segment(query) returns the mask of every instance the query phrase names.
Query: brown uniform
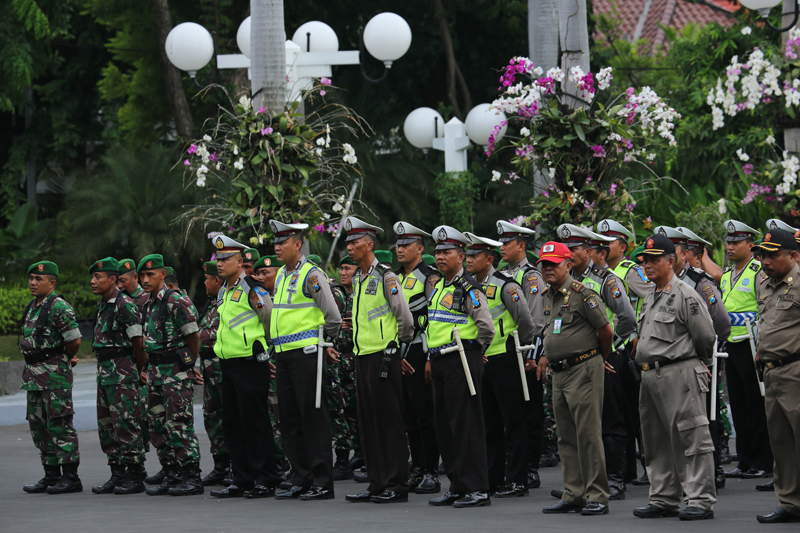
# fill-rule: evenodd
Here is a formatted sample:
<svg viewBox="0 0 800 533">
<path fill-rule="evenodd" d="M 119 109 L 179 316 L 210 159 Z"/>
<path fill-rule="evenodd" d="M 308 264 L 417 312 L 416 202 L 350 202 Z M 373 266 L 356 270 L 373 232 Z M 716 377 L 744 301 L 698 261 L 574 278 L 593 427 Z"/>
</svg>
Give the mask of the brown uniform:
<svg viewBox="0 0 800 533">
<path fill-rule="evenodd" d="M 760 365 L 764 366 L 765 403 L 770 442 L 774 456 L 774 487 L 782 509 L 800 517 L 800 416 L 800 361 L 791 362 L 799 353 L 797 334 L 800 322 L 800 267 L 795 265 L 786 277 L 777 283 L 771 278 L 762 279 L 758 286 L 759 331 L 757 349 Z"/>
<path fill-rule="evenodd" d="M 605 307 L 597 294 L 568 276 L 562 287 L 556 293 L 551 286 L 543 292 L 544 344 L 545 355 L 554 371 L 553 386 L 553 404 L 558 433 L 558 446 L 562 464 L 562 473 L 565 489 L 562 500 L 574 505 L 584 506 L 590 501 L 608 505 L 610 492 L 605 469 L 605 461 L 601 427 L 604 391 L 604 364 L 600 352 L 597 331 L 609 323 Z M 554 367 L 554 363 L 565 364 L 569 367 L 563 370 Z"/>
<path fill-rule="evenodd" d="M 703 362 L 711 363 L 715 338 L 714 328 L 706 304 L 691 287 L 674 276 L 658 295 L 654 285 L 644 301 L 640 319 L 640 339 L 638 344 L 636 361 L 642 371 L 642 377 L 639 406 L 647 472 L 651 483 L 649 502 L 669 511 L 678 510 L 685 491 L 688 506 L 709 510 L 717 500 L 714 479 L 713 445 L 706 413 L 706 395 L 709 390 L 707 370 Z"/>
</svg>

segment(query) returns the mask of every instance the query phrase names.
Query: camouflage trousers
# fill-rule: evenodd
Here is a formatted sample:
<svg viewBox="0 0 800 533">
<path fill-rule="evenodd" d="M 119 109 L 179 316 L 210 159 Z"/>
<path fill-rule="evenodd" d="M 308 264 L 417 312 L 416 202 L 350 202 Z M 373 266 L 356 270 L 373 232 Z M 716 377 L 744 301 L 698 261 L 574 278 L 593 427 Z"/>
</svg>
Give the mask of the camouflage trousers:
<svg viewBox="0 0 800 533">
<path fill-rule="evenodd" d="M 339 365 L 330 366 L 332 377 L 335 373 L 338 380 L 337 386 L 329 389 L 329 399 L 331 403 L 332 428 L 334 448 L 345 450 L 360 450 L 360 440 L 358 434 L 358 416 L 356 399 L 355 376 L 355 357 L 353 353 L 341 354 L 341 360 Z M 334 414 L 334 404 L 337 408 Z M 334 391 L 338 387 L 338 393 Z"/>
<path fill-rule="evenodd" d="M 150 433 L 149 412 L 147 407 L 148 391 L 148 384 L 139 384 L 140 417 L 139 420 L 140 429 L 144 451 L 149 453 L 150 449 Z"/>
<path fill-rule="evenodd" d="M 219 359 L 202 360 L 204 381 L 203 402 L 204 424 L 210 443 L 210 449 L 212 456 L 228 460 L 229 454 L 225 444 L 222 413 L 222 401 L 220 385 L 222 374 Z"/>
<path fill-rule="evenodd" d="M 150 383 L 148 389 L 148 413 L 150 421 L 150 435 L 152 444 L 156 448 L 159 460 L 162 465 L 184 465 L 200 461 L 199 443 L 194 430 L 193 403 L 193 381 L 186 377 L 182 379 L 170 378 L 170 382 L 163 384 Z"/>
<path fill-rule="evenodd" d="M 74 412 L 71 388 L 59 390 L 27 391 L 27 410 L 26 419 L 28 420 L 34 445 L 39 449 L 41 461 L 44 466 L 53 466 L 67 464 L 76 464 L 80 462 L 78 435 L 73 426 L 73 418 Z"/>
<path fill-rule="evenodd" d="M 724 381 L 725 377 L 724 371 L 718 381 L 720 409 L 720 421 L 721 437 L 731 437 L 733 430 L 727 405 L 726 401 L 727 397 L 727 392 Z"/>
<path fill-rule="evenodd" d="M 272 425 L 274 444 L 274 452 L 276 460 L 280 463 L 284 462 L 286 458 L 285 452 L 282 446 L 282 440 L 279 425 L 280 416 L 277 393 L 276 386 L 276 378 L 271 377 L 268 395 L 270 424 Z M 275 363 L 274 359 L 270 359 L 273 366 Z"/>
<path fill-rule="evenodd" d="M 544 395 L 544 409 L 545 415 L 544 432 L 545 442 L 550 441 L 555 442 L 557 439 L 557 430 L 553 405 L 553 372 L 547 368 Z"/>
<path fill-rule="evenodd" d="M 142 464 L 145 459 L 144 444 L 141 437 L 141 409 L 142 405 L 138 383 L 124 383 L 111 385 L 97 385 L 97 415 L 99 439 L 102 451 L 107 455 L 109 465 Z"/>
</svg>

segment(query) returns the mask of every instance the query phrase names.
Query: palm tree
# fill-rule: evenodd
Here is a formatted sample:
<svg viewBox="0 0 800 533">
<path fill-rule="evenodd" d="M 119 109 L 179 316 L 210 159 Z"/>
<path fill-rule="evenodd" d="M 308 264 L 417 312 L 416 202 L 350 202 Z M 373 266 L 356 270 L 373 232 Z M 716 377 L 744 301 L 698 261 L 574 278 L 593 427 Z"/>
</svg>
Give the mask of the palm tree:
<svg viewBox="0 0 800 533">
<path fill-rule="evenodd" d="M 559 26 L 562 61 L 561 67 L 565 74 L 562 87 L 565 92 L 576 97 L 569 99 L 568 104 L 571 108 L 578 108 L 582 103 L 577 97 L 577 90 L 574 83 L 569 81 L 569 72 L 574 67 L 579 65 L 584 72 L 589 72 L 590 62 L 588 27 L 586 0 L 558 0 Z"/>
<path fill-rule="evenodd" d="M 264 106 L 271 115 L 283 112 L 286 100 L 286 63 L 284 17 L 284 11 L 283 0 L 251 0 L 251 79 L 253 99 L 253 106 L 257 109 Z"/>
<path fill-rule="evenodd" d="M 558 0 L 528 0 L 528 24 L 529 46 L 529 56 L 536 66 L 540 67 L 545 71 L 558 66 L 559 36 L 559 19 Z"/>
</svg>

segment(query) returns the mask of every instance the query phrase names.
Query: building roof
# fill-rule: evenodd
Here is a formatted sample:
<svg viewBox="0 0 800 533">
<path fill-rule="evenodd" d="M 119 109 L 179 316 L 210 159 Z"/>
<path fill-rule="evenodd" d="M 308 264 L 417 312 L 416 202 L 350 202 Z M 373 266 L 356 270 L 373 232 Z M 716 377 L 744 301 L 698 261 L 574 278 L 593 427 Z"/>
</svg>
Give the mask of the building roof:
<svg viewBox="0 0 800 533">
<path fill-rule="evenodd" d="M 595 15 L 604 14 L 619 20 L 620 24 L 617 30 L 621 34 L 615 38 L 621 37 L 629 41 L 645 39 L 647 42 L 642 51 L 646 53 L 663 50 L 666 45 L 666 36 L 662 26 L 680 30 L 690 22 L 706 25 L 715 21 L 725 27 L 731 27 L 736 21 L 732 14 L 739 7 L 736 2 L 728 0 L 699 0 L 695 3 L 690 0 L 593 0 L 592 4 Z M 596 35 L 597 39 L 608 40 L 608 35 Z"/>
</svg>

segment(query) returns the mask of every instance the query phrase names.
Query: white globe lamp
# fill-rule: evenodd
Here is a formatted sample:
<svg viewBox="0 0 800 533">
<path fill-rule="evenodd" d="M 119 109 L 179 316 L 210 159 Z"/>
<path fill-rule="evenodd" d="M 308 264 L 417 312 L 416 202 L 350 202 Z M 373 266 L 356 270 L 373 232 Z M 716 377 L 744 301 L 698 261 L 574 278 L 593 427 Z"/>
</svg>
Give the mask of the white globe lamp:
<svg viewBox="0 0 800 533">
<path fill-rule="evenodd" d="M 419 149 L 426 151 L 433 146 L 433 139 L 436 137 L 443 137 L 444 133 L 444 121 L 442 117 L 436 110 L 427 107 L 423 107 L 415 110 L 410 113 L 405 120 L 403 129 L 406 139 L 414 146 Z"/>
<path fill-rule="evenodd" d="M 209 63 L 214 54 L 214 42 L 210 33 L 202 26 L 195 23 L 187 22 L 175 26 L 168 34 L 165 45 L 166 53 L 170 62 L 179 69 L 187 72 L 193 79 L 197 72 Z"/>
<path fill-rule="evenodd" d="M 376 15 L 368 22 L 363 32 L 363 42 L 368 52 L 377 59 L 384 62 L 387 68 L 391 67 L 392 62 L 403 56 L 409 49 L 412 38 L 411 30 L 407 22 L 397 14 L 387 12 Z"/>
</svg>

